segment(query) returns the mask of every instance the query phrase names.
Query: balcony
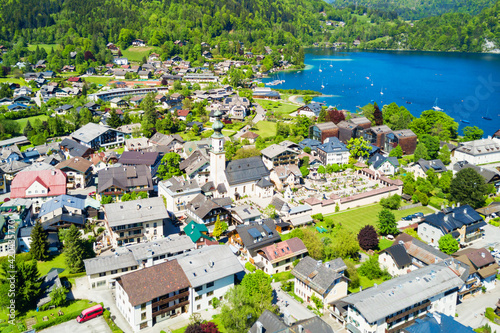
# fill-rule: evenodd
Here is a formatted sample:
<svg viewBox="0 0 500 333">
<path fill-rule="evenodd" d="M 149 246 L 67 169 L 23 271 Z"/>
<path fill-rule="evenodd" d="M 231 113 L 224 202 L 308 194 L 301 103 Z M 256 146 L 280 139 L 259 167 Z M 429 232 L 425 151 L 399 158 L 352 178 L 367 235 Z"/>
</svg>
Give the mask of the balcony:
<svg viewBox="0 0 500 333">
<path fill-rule="evenodd" d="M 415 320 L 415 319 L 419 318 L 421 319 L 426 316 L 427 311 L 415 317 L 414 318 L 403 323 L 401 325 L 397 325 L 397 326 L 390 329 L 386 329 L 385 332 L 386 333 L 396 333 L 401 332 L 401 330 L 414 324 Z"/>
<path fill-rule="evenodd" d="M 419 311 L 426 308 L 431 305 L 431 302 L 429 301 L 426 302 L 416 307 L 414 307 L 410 309 L 409 310 L 397 315 L 386 319 L 386 322 L 389 324 L 397 320 L 405 317 L 406 316 Z"/>
<path fill-rule="evenodd" d="M 127 228 L 119 229 L 111 229 L 116 233 L 125 232 L 137 230 L 143 229 L 143 227 L 141 224 L 140 226 L 136 226 Z"/>
<path fill-rule="evenodd" d="M 186 297 L 189 295 L 189 291 L 185 291 L 185 292 L 169 297 L 152 303 L 152 308 L 155 308 L 162 305 L 167 304 L 171 301 L 181 298 Z"/>
<path fill-rule="evenodd" d="M 142 237 L 144 236 L 144 234 L 142 231 L 141 233 L 129 235 L 124 235 L 123 237 L 119 237 L 115 240 L 120 241 L 121 241 L 126 239 Z"/>
<path fill-rule="evenodd" d="M 165 308 L 157 311 L 153 311 L 152 313 L 152 317 L 155 317 L 164 313 L 166 313 L 178 308 L 182 307 L 188 304 L 189 304 L 189 300 L 187 300 L 185 301 L 174 305 L 170 307 Z"/>
</svg>

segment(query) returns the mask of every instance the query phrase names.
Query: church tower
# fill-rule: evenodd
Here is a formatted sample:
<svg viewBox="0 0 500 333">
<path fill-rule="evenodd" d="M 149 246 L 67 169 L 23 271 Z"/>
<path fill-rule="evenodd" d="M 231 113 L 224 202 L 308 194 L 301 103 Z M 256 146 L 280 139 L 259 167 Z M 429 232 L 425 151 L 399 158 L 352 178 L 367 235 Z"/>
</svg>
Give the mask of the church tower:
<svg viewBox="0 0 500 333">
<path fill-rule="evenodd" d="M 210 175 L 211 179 L 216 187 L 220 184 L 224 183 L 225 177 L 225 168 L 226 164 L 224 146 L 224 137 L 221 131 L 224 126 L 220 119 L 222 114 L 218 109 L 214 114 L 216 119 L 212 127 L 214 131 L 213 135 L 211 136 L 212 140 L 212 149 L 210 152 Z"/>
</svg>

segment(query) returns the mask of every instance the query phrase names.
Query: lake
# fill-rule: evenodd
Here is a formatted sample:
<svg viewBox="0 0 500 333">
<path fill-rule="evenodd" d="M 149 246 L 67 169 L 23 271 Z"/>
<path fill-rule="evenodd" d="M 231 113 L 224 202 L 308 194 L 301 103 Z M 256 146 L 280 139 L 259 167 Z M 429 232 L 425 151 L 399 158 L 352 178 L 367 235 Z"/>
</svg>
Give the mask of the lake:
<svg viewBox="0 0 500 333">
<path fill-rule="evenodd" d="M 428 110 L 437 105 L 458 122 L 461 128 L 468 126 L 477 126 L 484 130 L 484 136 L 490 136 L 500 128 L 500 55 L 496 54 L 445 53 L 429 52 L 379 51 L 369 52 L 335 51 L 327 49 L 308 49 L 305 58 L 306 69 L 301 71 L 281 72 L 262 81 L 267 82 L 277 79 L 285 79 L 284 83 L 272 87 L 282 89 L 309 89 L 321 92 L 325 95 L 313 99 L 343 109 L 354 111 L 360 106 L 376 101 L 380 106 L 394 102 L 401 106 L 405 106 L 415 116 L 419 116 L 422 111 Z M 483 116 L 493 120 L 484 120 Z"/>
</svg>

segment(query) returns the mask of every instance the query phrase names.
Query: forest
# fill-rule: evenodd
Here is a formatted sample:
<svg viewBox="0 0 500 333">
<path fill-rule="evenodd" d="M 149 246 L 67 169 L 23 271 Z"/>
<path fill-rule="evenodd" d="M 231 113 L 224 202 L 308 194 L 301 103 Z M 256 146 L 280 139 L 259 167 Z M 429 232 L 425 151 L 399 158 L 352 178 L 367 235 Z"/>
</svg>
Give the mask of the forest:
<svg viewBox="0 0 500 333">
<path fill-rule="evenodd" d="M 405 20 L 417 20 L 432 16 L 438 16 L 442 14 L 455 12 L 460 13 L 478 14 L 484 8 L 490 6 L 496 2 L 493 0 L 456 0 L 452 1 L 446 0 L 395 0 L 391 1 L 383 0 L 326 0 L 334 6 L 340 8 L 351 6 L 362 6 L 385 11 L 390 12 L 394 11 Z"/>
</svg>

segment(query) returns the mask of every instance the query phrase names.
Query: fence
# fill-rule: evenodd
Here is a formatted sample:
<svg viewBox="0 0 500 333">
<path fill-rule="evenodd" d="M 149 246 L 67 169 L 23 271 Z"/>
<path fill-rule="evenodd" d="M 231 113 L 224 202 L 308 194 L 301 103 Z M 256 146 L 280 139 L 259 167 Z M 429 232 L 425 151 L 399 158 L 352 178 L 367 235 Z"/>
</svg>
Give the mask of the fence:
<svg viewBox="0 0 500 333">
<path fill-rule="evenodd" d="M 414 204 L 403 206 L 397 209 L 400 210 L 405 210 L 414 208 L 422 206 L 422 203 L 418 203 Z"/>
</svg>

